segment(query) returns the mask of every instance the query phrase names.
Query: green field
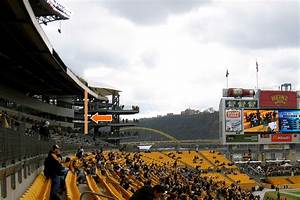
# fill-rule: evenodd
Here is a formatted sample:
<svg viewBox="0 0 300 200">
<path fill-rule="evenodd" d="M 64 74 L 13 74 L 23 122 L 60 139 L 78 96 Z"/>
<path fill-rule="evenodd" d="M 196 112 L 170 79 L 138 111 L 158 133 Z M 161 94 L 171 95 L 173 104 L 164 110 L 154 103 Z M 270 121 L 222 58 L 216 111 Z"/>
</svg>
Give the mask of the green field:
<svg viewBox="0 0 300 200">
<path fill-rule="evenodd" d="M 280 199 L 293 200 L 299 200 L 300 198 L 300 189 L 296 190 L 284 190 L 280 191 Z M 277 200 L 277 192 L 273 191 L 271 192 L 266 192 L 264 198 L 264 200 Z"/>
</svg>

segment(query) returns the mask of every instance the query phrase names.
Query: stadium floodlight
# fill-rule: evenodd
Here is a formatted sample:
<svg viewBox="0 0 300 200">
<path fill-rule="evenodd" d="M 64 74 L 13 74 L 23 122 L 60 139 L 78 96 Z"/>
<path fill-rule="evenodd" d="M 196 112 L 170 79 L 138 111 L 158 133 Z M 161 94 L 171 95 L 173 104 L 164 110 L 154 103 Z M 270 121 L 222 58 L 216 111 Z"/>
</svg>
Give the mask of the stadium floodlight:
<svg viewBox="0 0 300 200">
<path fill-rule="evenodd" d="M 62 15 L 63 18 L 69 19 L 71 14 L 72 13 L 59 3 L 58 2 L 57 0 L 47 0 L 47 4 L 49 4 L 52 8 L 54 12 L 55 10 L 58 14 Z"/>
<path fill-rule="evenodd" d="M 39 0 L 36 2 L 31 2 L 32 9 L 33 9 L 39 23 L 47 25 L 48 21 L 49 22 L 60 20 L 66 20 L 70 18 L 71 12 L 67 9 L 61 4 L 56 0 Z"/>
</svg>

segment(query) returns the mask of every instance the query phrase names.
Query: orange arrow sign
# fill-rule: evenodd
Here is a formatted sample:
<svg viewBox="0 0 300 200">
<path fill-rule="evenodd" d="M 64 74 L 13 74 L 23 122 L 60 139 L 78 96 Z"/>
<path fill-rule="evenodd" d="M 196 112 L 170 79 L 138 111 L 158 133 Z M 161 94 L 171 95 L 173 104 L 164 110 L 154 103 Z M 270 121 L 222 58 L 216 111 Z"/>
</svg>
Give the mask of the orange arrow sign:
<svg viewBox="0 0 300 200">
<path fill-rule="evenodd" d="M 96 123 L 98 123 L 100 121 L 107 122 L 111 122 L 112 120 L 112 115 L 100 115 L 97 113 L 93 115 L 92 115 L 90 119 Z"/>
</svg>

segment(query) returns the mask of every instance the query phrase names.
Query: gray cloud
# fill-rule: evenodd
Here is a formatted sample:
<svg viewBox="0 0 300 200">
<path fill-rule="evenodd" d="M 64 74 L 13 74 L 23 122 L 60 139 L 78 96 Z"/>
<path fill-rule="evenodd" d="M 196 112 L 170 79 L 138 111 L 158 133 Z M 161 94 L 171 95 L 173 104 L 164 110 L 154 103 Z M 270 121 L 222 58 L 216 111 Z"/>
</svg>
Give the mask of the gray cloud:
<svg viewBox="0 0 300 200">
<path fill-rule="evenodd" d="M 77 73 L 83 74 L 84 70 L 88 69 L 87 68 L 104 66 L 107 67 L 113 68 L 122 69 L 123 66 L 127 66 L 128 62 L 128 60 L 120 55 L 115 54 L 117 53 L 110 52 L 103 50 L 99 49 L 96 51 L 91 49 L 90 50 L 88 46 L 74 46 L 74 48 L 67 49 L 62 51 L 61 54 L 64 58 L 64 62 L 66 63 Z"/>
<path fill-rule="evenodd" d="M 299 83 L 300 71 L 300 62 L 299 51 L 297 51 L 293 54 L 289 51 L 285 53 L 283 52 L 280 57 L 274 58 L 275 59 L 271 61 L 271 67 L 266 68 L 267 72 L 266 74 L 270 74 L 270 78 L 275 79 L 278 84 L 279 85 L 283 83 L 292 83 L 292 86 L 297 88 L 298 86 L 299 88 L 300 81 Z M 266 86 L 267 85 L 269 81 L 265 81 Z M 264 70 L 264 66 L 262 66 L 262 70 Z"/>
<path fill-rule="evenodd" d="M 210 2 L 210 0 L 126 0 L 128 1 L 120 0 L 105 0 L 100 2 L 112 12 L 122 17 L 124 17 L 137 24 L 147 25 L 152 24 L 163 23 L 167 19 L 168 15 L 182 13 L 187 12 L 193 9 L 198 7 L 199 5 L 204 4 Z"/>
<path fill-rule="evenodd" d="M 213 15 L 200 17 L 200 18 L 190 23 L 190 29 L 194 35 L 199 35 L 201 42 L 211 42 L 213 41 L 237 48 L 257 49 L 270 48 L 295 47 L 300 47 L 300 1 L 275 1 L 273 2 L 254 2 L 250 3 L 220 4 L 216 3 L 216 5 L 224 11 L 223 15 L 217 12 Z M 198 12 L 201 13 L 201 8 Z"/>
<path fill-rule="evenodd" d="M 294 54 L 295 55 L 284 56 L 278 60 L 276 62 L 276 66 L 281 69 L 283 69 L 288 72 L 291 73 L 295 73 L 296 76 L 298 72 L 299 78 L 300 76 L 300 59 L 299 54 L 300 56 L 300 51 L 298 51 L 298 55 Z"/>
<path fill-rule="evenodd" d="M 148 50 L 150 51 L 143 52 L 141 56 L 142 63 L 143 63 L 145 67 L 149 68 L 153 68 L 156 67 L 159 57 L 159 55 L 156 51 L 152 51 Z"/>
</svg>

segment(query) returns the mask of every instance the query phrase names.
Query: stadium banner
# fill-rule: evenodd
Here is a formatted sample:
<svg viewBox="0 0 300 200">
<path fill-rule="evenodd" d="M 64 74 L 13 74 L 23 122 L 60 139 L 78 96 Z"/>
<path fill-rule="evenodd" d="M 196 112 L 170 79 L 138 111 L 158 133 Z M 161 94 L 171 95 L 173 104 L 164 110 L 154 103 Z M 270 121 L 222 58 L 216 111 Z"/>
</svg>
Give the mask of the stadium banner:
<svg viewBox="0 0 300 200">
<path fill-rule="evenodd" d="M 240 135 L 234 134 L 236 135 L 226 135 L 226 143 L 257 143 L 258 141 L 258 135 Z"/>
<path fill-rule="evenodd" d="M 258 143 L 261 144 L 276 144 L 274 143 L 281 144 L 299 143 L 300 143 L 300 134 L 292 134 L 288 133 L 280 134 L 281 133 L 273 134 L 267 134 L 263 133 L 265 134 L 260 134 L 259 141 Z"/>
<path fill-rule="evenodd" d="M 235 110 L 229 109 L 231 110 L 225 110 L 225 131 L 228 132 L 241 132 L 242 128 L 241 119 L 241 110 Z"/>
<path fill-rule="evenodd" d="M 257 108 L 258 106 L 258 100 L 254 99 L 227 99 L 229 100 L 225 100 L 225 108 L 251 108 L 249 109 L 253 108 Z"/>
<path fill-rule="evenodd" d="M 264 145 L 264 149 L 267 150 L 279 150 L 290 149 L 289 145 L 279 144 L 267 144 L 269 145 Z"/>
<path fill-rule="evenodd" d="M 259 100 L 259 107 L 262 108 L 279 108 L 283 109 L 285 108 L 292 109 L 296 109 L 297 107 L 297 93 L 293 91 L 269 91 L 265 90 L 267 91 L 260 91 Z"/>
<path fill-rule="evenodd" d="M 297 108 L 300 109 L 300 91 L 297 91 Z"/>
<path fill-rule="evenodd" d="M 243 97 L 253 97 L 255 95 L 255 91 L 254 89 L 250 89 L 236 88 L 225 88 L 227 89 L 223 89 L 223 97 L 236 97 L 234 98 L 240 97 L 238 98 Z"/>
<path fill-rule="evenodd" d="M 271 142 L 292 142 L 292 134 L 273 134 L 271 137 Z"/>
</svg>

